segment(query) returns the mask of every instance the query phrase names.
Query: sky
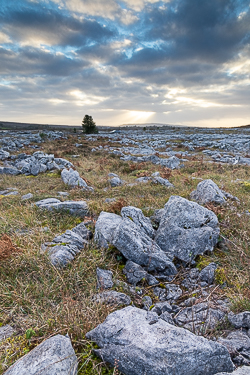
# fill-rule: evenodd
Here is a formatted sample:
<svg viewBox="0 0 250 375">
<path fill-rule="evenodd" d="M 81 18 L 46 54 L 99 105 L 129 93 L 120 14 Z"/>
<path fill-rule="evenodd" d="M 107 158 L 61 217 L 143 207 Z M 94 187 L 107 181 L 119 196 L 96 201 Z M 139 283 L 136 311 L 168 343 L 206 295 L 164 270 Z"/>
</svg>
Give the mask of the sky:
<svg viewBox="0 0 250 375">
<path fill-rule="evenodd" d="M 225 126 L 236 126 L 250 124 L 250 0 L 92 0 L 0 0 L 0 121 L 34 122 L 38 123 L 80 125 L 85 114 L 91 115 L 97 125 L 116 125 L 138 123 L 157 123 L 212 127 Z"/>
</svg>

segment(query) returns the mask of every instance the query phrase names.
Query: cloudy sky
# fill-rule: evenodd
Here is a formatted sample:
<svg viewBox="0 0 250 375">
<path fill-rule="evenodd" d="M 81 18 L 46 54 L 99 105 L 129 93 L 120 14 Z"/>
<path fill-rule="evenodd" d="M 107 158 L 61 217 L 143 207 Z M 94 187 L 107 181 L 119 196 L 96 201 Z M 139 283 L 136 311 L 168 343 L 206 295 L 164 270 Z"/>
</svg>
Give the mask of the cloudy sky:
<svg viewBox="0 0 250 375">
<path fill-rule="evenodd" d="M 128 123 L 162 123 L 204 126 L 236 126 L 250 123 L 250 0 L 35 0 L 0 0 L 0 120 L 57 124 L 80 125 L 84 114 L 92 115 L 98 125 L 118 125 Z"/>
</svg>

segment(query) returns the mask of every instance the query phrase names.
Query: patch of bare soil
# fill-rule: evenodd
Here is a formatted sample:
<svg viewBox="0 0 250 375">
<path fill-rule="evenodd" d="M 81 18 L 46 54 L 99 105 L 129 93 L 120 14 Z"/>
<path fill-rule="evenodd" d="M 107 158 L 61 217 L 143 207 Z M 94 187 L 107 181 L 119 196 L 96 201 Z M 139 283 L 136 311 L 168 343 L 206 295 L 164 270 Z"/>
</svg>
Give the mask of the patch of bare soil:
<svg viewBox="0 0 250 375">
<path fill-rule="evenodd" d="M 11 239 L 7 235 L 3 235 L 0 240 L 0 261 L 7 258 L 10 258 L 12 255 L 21 251 L 20 249 L 13 245 Z"/>
</svg>

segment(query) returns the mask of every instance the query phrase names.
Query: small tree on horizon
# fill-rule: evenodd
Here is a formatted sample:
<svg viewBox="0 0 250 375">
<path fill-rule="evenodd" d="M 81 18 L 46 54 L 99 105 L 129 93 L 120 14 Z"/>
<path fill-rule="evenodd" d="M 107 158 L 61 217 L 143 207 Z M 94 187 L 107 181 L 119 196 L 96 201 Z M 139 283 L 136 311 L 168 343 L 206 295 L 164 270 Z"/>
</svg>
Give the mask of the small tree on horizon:
<svg viewBox="0 0 250 375">
<path fill-rule="evenodd" d="M 90 116 L 86 114 L 83 119 L 82 123 L 83 133 L 88 134 L 94 133 L 98 133 L 98 129 L 95 122 L 93 120 L 92 116 Z"/>
</svg>

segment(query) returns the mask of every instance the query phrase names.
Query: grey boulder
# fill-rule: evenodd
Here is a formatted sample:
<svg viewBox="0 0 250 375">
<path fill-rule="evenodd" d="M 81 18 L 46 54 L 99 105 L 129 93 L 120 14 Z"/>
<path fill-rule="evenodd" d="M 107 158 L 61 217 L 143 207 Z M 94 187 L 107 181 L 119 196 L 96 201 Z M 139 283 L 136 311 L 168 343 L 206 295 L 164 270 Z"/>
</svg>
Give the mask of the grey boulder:
<svg viewBox="0 0 250 375">
<path fill-rule="evenodd" d="M 96 343 L 100 347 L 94 351 L 102 360 L 109 363 L 114 366 L 115 362 L 118 362 L 118 370 L 127 375 L 157 375 L 161 374 L 168 375 L 212 375 L 222 371 L 233 371 L 233 364 L 226 348 L 218 343 L 193 334 L 187 330 L 177 327 L 168 323 L 164 320 L 155 318 L 155 322 L 149 319 L 148 312 L 144 310 L 130 306 L 114 312 L 109 315 L 104 322 L 91 331 L 87 333 L 86 337 Z"/>
<path fill-rule="evenodd" d="M 175 186 L 168 181 L 168 180 L 163 178 L 159 176 L 157 176 L 153 178 L 153 182 L 157 184 L 159 184 L 165 186 L 169 188 L 173 188 Z"/>
<path fill-rule="evenodd" d="M 71 187 L 82 187 L 87 188 L 88 186 L 86 182 L 82 179 L 77 171 L 71 168 L 68 170 L 65 168 L 64 168 L 61 173 L 61 177 L 63 182 L 67 185 Z"/>
<path fill-rule="evenodd" d="M 149 237 L 154 238 L 155 231 L 154 230 L 152 226 L 151 222 L 149 218 L 145 217 L 141 209 L 131 206 L 126 206 L 128 207 L 123 207 L 121 210 L 121 216 L 124 218 L 128 218 L 130 219 L 138 226 L 139 230 L 145 232 Z"/>
<path fill-rule="evenodd" d="M 57 375 L 59 374 L 72 375 L 77 375 L 77 358 L 69 338 L 59 334 L 46 340 L 20 359 L 9 368 L 4 374 L 7 375 Z"/>
<path fill-rule="evenodd" d="M 95 232 L 94 239 L 97 244 L 99 247 L 108 248 L 109 244 L 112 244 L 113 235 L 115 230 L 117 227 L 122 222 L 122 218 L 118 215 L 115 214 L 102 211 L 99 216 L 95 226 Z"/>
<path fill-rule="evenodd" d="M 112 177 L 114 178 L 110 179 L 110 183 L 111 187 L 115 187 L 119 186 L 123 184 L 123 182 L 118 176 L 116 177 Z"/>
<path fill-rule="evenodd" d="M 17 168 L 13 167 L 0 167 L 0 174 L 15 175 L 19 175 L 21 173 Z"/>
<path fill-rule="evenodd" d="M 107 289 L 112 288 L 113 284 L 114 284 L 112 278 L 113 274 L 112 271 L 108 270 L 105 270 L 98 267 L 96 270 L 97 278 L 97 287 L 101 289 Z"/>
<path fill-rule="evenodd" d="M 131 260 L 135 263 L 146 267 L 148 271 L 160 271 L 165 273 L 165 275 L 175 275 L 177 272 L 176 268 L 172 262 L 169 258 L 152 239 L 143 232 L 139 230 L 138 226 L 134 222 L 129 219 L 123 219 L 116 229 L 114 234 L 112 243 L 123 255 L 126 259 Z"/>
<path fill-rule="evenodd" d="M 190 195 L 191 199 L 201 204 L 205 204 L 209 203 L 218 204 L 222 205 L 226 203 L 226 197 L 225 195 L 216 184 L 211 179 L 207 179 L 200 182 L 197 186 L 196 190 L 193 191 Z"/>
<path fill-rule="evenodd" d="M 165 205 L 164 210 L 159 227 L 156 233 L 155 240 L 159 246 L 168 256 L 171 260 L 175 257 L 185 262 L 192 262 L 194 258 L 198 255 L 213 251 L 214 247 L 218 240 L 220 231 L 217 216 L 211 211 L 194 202 L 178 196 L 171 196 Z"/>
</svg>

